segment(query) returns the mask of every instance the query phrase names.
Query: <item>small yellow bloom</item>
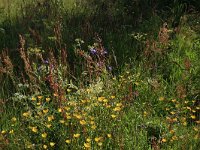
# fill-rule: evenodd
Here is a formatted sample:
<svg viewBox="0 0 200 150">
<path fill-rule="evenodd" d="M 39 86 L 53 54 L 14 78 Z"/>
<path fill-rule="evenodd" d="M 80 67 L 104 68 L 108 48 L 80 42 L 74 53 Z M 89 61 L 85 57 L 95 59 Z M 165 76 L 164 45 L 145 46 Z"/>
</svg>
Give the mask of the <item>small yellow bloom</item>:
<svg viewBox="0 0 200 150">
<path fill-rule="evenodd" d="M 148 114 L 145 110 L 143 114 L 144 116 L 148 116 L 146 115 Z"/>
<path fill-rule="evenodd" d="M 92 129 L 96 129 L 97 128 L 96 125 L 92 125 L 91 127 Z"/>
<path fill-rule="evenodd" d="M 167 111 L 171 109 L 167 108 L 165 110 Z"/>
<path fill-rule="evenodd" d="M 47 133 L 43 133 L 41 136 L 44 138 L 48 137 L 47 136 Z"/>
<path fill-rule="evenodd" d="M 32 97 L 31 100 L 34 101 L 37 99 L 34 97 Z"/>
<path fill-rule="evenodd" d="M 169 112 L 173 115 L 176 113 L 173 111 Z"/>
<path fill-rule="evenodd" d="M 67 89 L 67 92 L 71 92 L 71 89 Z"/>
<path fill-rule="evenodd" d="M 104 143 L 100 142 L 99 141 L 98 146 L 102 146 L 102 144 Z"/>
<path fill-rule="evenodd" d="M 30 112 L 25 112 L 22 114 L 24 117 L 28 117 L 30 114 Z"/>
<path fill-rule="evenodd" d="M 176 99 L 172 99 L 171 101 L 175 103 L 176 101 Z"/>
<path fill-rule="evenodd" d="M 183 122 L 183 125 L 186 126 L 187 126 L 187 122 Z"/>
<path fill-rule="evenodd" d="M 65 141 L 68 145 L 69 144 L 71 143 L 71 139 L 70 141 L 69 139 Z"/>
<path fill-rule="evenodd" d="M 56 144 L 54 142 L 50 142 L 50 146 L 52 147 Z"/>
<path fill-rule="evenodd" d="M 80 136 L 80 134 L 75 134 L 73 135 L 75 138 L 79 138 Z"/>
<path fill-rule="evenodd" d="M 81 120 L 80 123 L 81 125 L 85 125 L 86 123 L 86 121 L 85 120 Z"/>
<path fill-rule="evenodd" d="M 52 94 L 56 97 L 58 97 L 58 94 L 56 93 Z"/>
<path fill-rule="evenodd" d="M 162 101 L 164 100 L 164 97 L 159 97 L 159 100 Z"/>
<path fill-rule="evenodd" d="M 116 118 L 117 116 L 113 114 L 111 116 L 112 118 Z"/>
<path fill-rule="evenodd" d="M 14 130 L 10 130 L 9 133 L 12 134 L 14 133 Z"/>
<path fill-rule="evenodd" d="M 106 98 L 104 97 L 98 97 L 98 101 L 101 102 Z"/>
<path fill-rule="evenodd" d="M 106 103 L 108 102 L 108 99 L 104 99 L 103 102 Z"/>
<path fill-rule="evenodd" d="M 39 105 L 37 106 L 41 105 L 41 102 L 39 102 L 35 104 Z"/>
<path fill-rule="evenodd" d="M 120 111 L 122 109 L 120 107 L 116 107 L 112 110 L 116 111 Z"/>
<path fill-rule="evenodd" d="M 50 116 L 48 116 L 48 120 L 49 122 L 53 120 L 54 118 L 54 116 L 52 115 Z"/>
<path fill-rule="evenodd" d="M 61 107 L 60 109 L 59 107 L 58 112 L 61 113 L 62 111 Z"/>
<path fill-rule="evenodd" d="M 167 141 L 164 137 L 162 140 L 163 143 L 167 142 Z"/>
<path fill-rule="evenodd" d="M 14 118 L 10 119 L 14 122 L 17 120 L 16 117 L 12 117 Z"/>
<path fill-rule="evenodd" d="M 91 142 L 91 139 L 89 138 L 86 139 L 87 142 Z"/>
<path fill-rule="evenodd" d="M 110 138 L 113 136 L 111 134 L 107 134 L 107 137 Z"/>
<path fill-rule="evenodd" d="M 1 133 L 4 134 L 7 132 L 4 130 L 2 130 Z"/>
<path fill-rule="evenodd" d="M 90 143 L 84 143 L 84 147 L 86 148 L 90 148 L 91 147 Z"/>
<path fill-rule="evenodd" d="M 122 103 L 117 103 L 116 105 L 117 107 L 121 107 L 122 105 Z"/>
<path fill-rule="evenodd" d="M 43 112 L 44 114 L 48 113 L 49 110 L 48 109 L 44 109 Z"/>
<path fill-rule="evenodd" d="M 91 126 L 92 125 L 96 123 L 94 121 L 90 121 Z"/>
<path fill-rule="evenodd" d="M 36 133 L 38 132 L 38 131 L 37 127 L 32 127 L 32 131 Z"/>
<path fill-rule="evenodd" d="M 140 82 L 135 82 L 135 86 L 136 84 L 138 87 L 139 83 Z"/>
<path fill-rule="evenodd" d="M 67 119 L 71 119 L 71 116 L 69 115 L 65 117 L 67 117 Z"/>
<path fill-rule="evenodd" d="M 115 97 L 116 96 L 111 96 L 111 99 L 114 99 Z"/>
<path fill-rule="evenodd" d="M 192 128 L 196 131 L 198 131 L 198 128 L 196 127 Z"/>
<path fill-rule="evenodd" d="M 47 149 L 47 145 L 43 145 L 43 148 L 46 149 Z"/>
<path fill-rule="evenodd" d="M 46 102 L 49 102 L 51 99 L 50 98 L 46 98 Z"/>
<path fill-rule="evenodd" d="M 176 132 L 174 130 L 170 130 L 170 133 L 173 134 Z"/>
<path fill-rule="evenodd" d="M 196 109 L 199 110 L 200 110 L 200 107 L 197 106 Z"/>
<path fill-rule="evenodd" d="M 65 121 L 63 120 L 59 120 L 60 123 L 64 124 Z"/>
<path fill-rule="evenodd" d="M 192 120 L 193 119 L 196 119 L 196 116 L 195 115 L 191 115 Z"/>
<path fill-rule="evenodd" d="M 96 137 L 95 140 L 97 142 L 101 141 L 102 139 L 102 137 Z"/>
<path fill-rule="evenodd" d="M 44 97 L 42 96 L 38 96 L 38 99 L 42 99 Z"/>
<path fill-rule="evenodd" d="M 46 127 L 49 128 L 53 125 L 50 124 L 47 124 Z"/>
<path fill-rule="evenodd" d="M 174 135 L 172 138 L 172 140 L 177 140 L 178 138 L 178 137 Z"/>
</svg>

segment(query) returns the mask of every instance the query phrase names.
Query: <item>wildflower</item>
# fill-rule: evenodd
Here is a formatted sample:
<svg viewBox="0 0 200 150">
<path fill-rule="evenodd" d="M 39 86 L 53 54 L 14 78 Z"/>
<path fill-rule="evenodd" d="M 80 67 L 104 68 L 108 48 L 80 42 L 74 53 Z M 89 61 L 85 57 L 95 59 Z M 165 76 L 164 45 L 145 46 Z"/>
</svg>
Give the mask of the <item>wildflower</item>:
<svg viewBox="0 0 200 150">
<path fill-rule="evenodd" d="M 101 141 L 102 139 L 102 137 L 96 137 L 95 140 L 97 142 Z"/>
<path fill-rule="evenodd" d="M 99 141 L 98 146 L 102 146 L 102 144 L 104 143 L 100 142 Z"/>
<path fill-rule="evenodd" d="M 104 99 L 103 102 L 106 103 L 108 102 L 108 99 Z"/>
<path fill-rule="evenodd" d="M 43 148 L 46 149 L 47 149 L 47 145 L 43 145 Z"/>
<path fill-rule="evenodd" d="M 62 110 L 60 107 L 58 110 L 59 113 L 63 111 Z"/>
<path fill-rule="evenodd" d="M 134 84 L 138 86 L 139 84 L 139 82 L 135 82 Z"/>
<path fill-rule="evenodd" d="M 171 101 L 175 103 L 176 101 L 176 99 L 172 99 Z"/>
<path fill-rule="evenodd" d="M 46 102 L 49 102 L 51 99 L 50 98 L 46 98 Z"/>
<path fill-rule="evenodd" d="M 111 134 L 107 134 L 107 137 L 110 138 L 112 137 Z"/>
<path fill-rule="evenodd" d="M 192 128 L 196 131 L 198 131 L 198 128 L 196 127 Z"/>
<path fill-rule="evenodd" d="M 116 107 L 112 110 L 116 111 L 120 111 L 122 109 L 120 107 Z"/>
<path fill-rule="evenodd" d="M 43 112 L 44 114 L 48 113 L 49 110 L 48 109 L 44 109 Z"/>
<path fill-rule="evenodd" d="M 101 102 L 106 98 L 104 97 L 98 97 L 98 101 Z"/>
<path fill-rule="evenodd" d="M 41 102 L 39 102 L 35 104 L 39 105 L 37 106 L 41 105 Z"/>
<path fill-rule="evenodd" d="M 68 106 L 64 107 L 64 108 L 66 111 L 70 110 L 70 107 L 66 107 Z"/>
<path fill-rule="evenodd" d="M 9 133 L 12 134 L 14 133 L 14 130 L 10 130 Z"/>
<path fill-rule="evenodd" d="M 31 114 L 29 112 L 25 112 L 22 114 L 24 117 L 27 117 Z"/>
<path fill-rule="evenodd" d="M 1 133 L 4 134 L 7 132 L 4 130 L 2 130 Z"/>
<path fill-rule="evenodd" d="M 177 140 L 178 138 L 178 137 L 174 135 L 172 138 L 172 140 Z"/>
<path fill-rule="evenodd" d="M 54 118 L 54 116 L 52 115 L 50 116 L 48 116 L 48 120 L 49 122 L 53 120 Z"/>
<path fill-rule="evenodd" d="M 69 115 L 65 117 L 68 119 L 71 119 L 71 116 Z"/>
<path fill-rule="evenodd" d="M 91 54 L 94 55 L 97 53 L 96 49 L 95 48 L 91 48 L 90 51 Z"/>
<path fill-rule="evenodd" d="M 143 114 L 145 115 L 143 116 L 147 116 L 147 114 L 148 114 L 145 110 Z"/>
<path fill-rule="evenodd" d="M 173 134 L 176 132 L 174 130 L 170 130 L 170 133 Z"/>
<path fill-rule="evenodd" d="M 117 116 L 113 114 L 111 116 L 112 118 L 116 118 Z"/>
<path fill-rule="evenodd" d="M 114 96 L 109 97 L 112 99 L 113 99 L 116 97 Z"/>
<path fill-rule="evenodd" d="M 92 125 L 91 127 L 92 129 L 96 129 L 96 125 Z"/>
<path fill-rule="evenodd" d="M 75 134 L 73 135 L 75 138 L 79 138 L 80 136 L 80 134 Z"/>
<path fill-rule="evenodd" d="M 176 113 L 173 111 L 169 112 L 173 115 Z"/>
<path fill-rule="evenodd" d="M 44 97 L 42 96 L 38 96 L 38 99 L 42 99 Z"/>
<path fill-rule="evenodd" d="M 117 107 L 121 107 L 122 105 L 122 103 L 117 103 L 116 105 Z"/>
<path fill-rule="evenodd" d="M 56 93 L 52 94 L 56 97 L 58 97 L 58 94 Z"/>
<path fill-rule="evenodd" d="M 37 127 L 32 127 L 32 131 L 35 133 L 39 132 L 38 131 Z"/>
<path fill-rule="evenodd" d="M 71 89 L 67 89 L 67 92 L 70 93 L 71 91 Z"/>
<path fill-rule="evenodd" d="M 167 141 L 164 137 L 162 140 L 163 144 L 164 143 Z"/>
<path fill-rule="evenodd" d="M 54 142 L 50 142 L 50 146 L 52 147 L 56 144 Z"/>
<path fill-rule="evenodd" d="M 31 100 L 34 101 L 37 99 L 34 97 L 32 97 Z"/>
<path fill-rule="evenodd" d="M 162 101 L 164 100 L 164 97 L 159 97 L 159 100 Z"/>
<path fill-rule="evenodd" d="M 63 120 L 59 120 L 60 123 L 64 124 L 65 121 Z"/>
<path fill-rule="evenodd" d="M 46 127 L 49 128 L 53 125 L 50 124 L 47 124 Z"/>
<path fill-rule="evenodd" d="M 12 117 L 14 118 L 10 119 L 14 122 L 17 120 L 16 117 Z"/>
<path fill-rule="evenodd" d="M 94 121 L 90 121 L 91 126 L 92 125 L 96 123 Z"/>
<path fill-rule="evenodd" d="M 191 115 L 192 120 L 193 119 L 196 119 L 196 116 L 195 115 Z"/>
<path fill-rule="evenodd" d="M 183 122 L 183 125 L 186 126 L 187 124 L 187 122 Z"/>
<path fill-rule="evenodd" d="M 171 109 L 167 108 L 165 110 L 167 111 Z"/>
<path fill-rule="evenodd" d="M 192 110 L 188 105 L 186 108 L 191 111 Z"/>
<path fill-rule="evenodd" d="M 67 144 L 70 144 L 71 141 L 69 139 L 65 141 Z"/>
<path fill-rule="evenodd" d="M 91 142 L 91 139 L 89 138 L 86 139 L 87 142 Z"/>
<path fill-rule="evenodd" d="M 91 147 L 90 143 L 84 143 L 84 147 L 86 148 L 90 148 Z"/>
<path fill-rule="evenodd" d="M 86 121 L 85 120 L 81 120 L 80 123 L 81 125 L 85 125 L 86 123 Z"/>
<path fill-rule="evenodd" d="M 44 138 L 48 137 L 47 136 L 47 133 L 43 133 L 41 136 Z"/>
<path fill-rule="evenodd" d="M 199 110 L 200 110 L 200 107 L 197 106 L 196 109 Z"/>
</svg>

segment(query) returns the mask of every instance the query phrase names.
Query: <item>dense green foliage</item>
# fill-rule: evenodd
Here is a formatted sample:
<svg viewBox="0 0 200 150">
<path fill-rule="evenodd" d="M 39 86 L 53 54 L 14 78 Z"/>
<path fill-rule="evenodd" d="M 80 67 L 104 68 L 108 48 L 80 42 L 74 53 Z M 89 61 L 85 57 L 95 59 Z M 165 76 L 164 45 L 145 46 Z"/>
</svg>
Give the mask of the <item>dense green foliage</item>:
<svg viewBox="0 0 200 150">
<path fill-rule="evenodd" d="M 103 149 L 123 149 L 127 150 L 132 149 L 141 150 L 155 149 L 178 150 L 182 149 L 197 150 L 200 145 L 200 51 L 200 13 L 198 12 L 200 4 L 197 0 L 97 0 L 45 0 L 9 1 L 0 0 L 0 103 L 0 148 L 17 150 L 18 149 Z"/>
</svg>

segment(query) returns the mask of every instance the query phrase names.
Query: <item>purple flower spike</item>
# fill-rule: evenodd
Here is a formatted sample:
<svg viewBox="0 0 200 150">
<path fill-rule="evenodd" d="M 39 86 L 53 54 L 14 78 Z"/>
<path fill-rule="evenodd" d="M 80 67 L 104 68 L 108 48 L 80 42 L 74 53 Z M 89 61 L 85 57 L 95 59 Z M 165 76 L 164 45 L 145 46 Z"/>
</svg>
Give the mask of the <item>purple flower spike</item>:
<svg viewBox="0 0 200 150">
<path fill-rule="evenodd" d="M 42 63 L 47 64 L 49 63 L 48 60 L 46 60 Z"/>
</svg>

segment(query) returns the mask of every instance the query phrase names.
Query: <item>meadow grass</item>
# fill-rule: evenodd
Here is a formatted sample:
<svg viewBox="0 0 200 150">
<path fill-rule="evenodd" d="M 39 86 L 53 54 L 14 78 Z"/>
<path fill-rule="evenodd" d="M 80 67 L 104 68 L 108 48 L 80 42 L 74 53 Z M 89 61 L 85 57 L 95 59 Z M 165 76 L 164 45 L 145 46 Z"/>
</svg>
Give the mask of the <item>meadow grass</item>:
<svg viewBox="0 0 200 150">
<path fill-rule="evenodd" d="M 92 26 L 86 11 L 70 9 L 70 13 L 66 13 L 62 7 L 57 11 L 58 5 L 52 2 L 52 15 L 46 8 L 35 5 L 25 5 L 28 9 L 23 7 L 22 12 L 26 12 L 24 18 L 16 18 L 9 22 L 9 18 L 5 19 L 0 27 L 6 33 L 1 33 L 2 41 L 1 40 L 0 71 L 1 90 L 0 95 L 0 119 L 0 148 L 9 150 L 26 149 L 93 149 L 146 150 L 151 149 L 178 150 L 182 149 L 197 150 L 199 146 L 200 133 L 199 126 L 200 122 L 199 105 L 200 65 L 199 61 L 200 37 L 195 24 L 191 27 L 190 23 L 186 19 L 181 20 L 180 29 L 175 33 L 161 24 L 161 17 L 154 16 L 134 30 L 130 27 L 123 25 L 119 28 L 105 27 L 102 22 L 97 20 Z M 26 17 L 30 17 L 28 12 L 36 8 L 38 11 L 30 22 L 26 22 Z M 188 18 L 195 16 L 189 15 L 184 15 Z M 60 14 L 64 19 L 60 21 Z M 45 16 L 47 11 L 49 16 Z"/>
</svg>

